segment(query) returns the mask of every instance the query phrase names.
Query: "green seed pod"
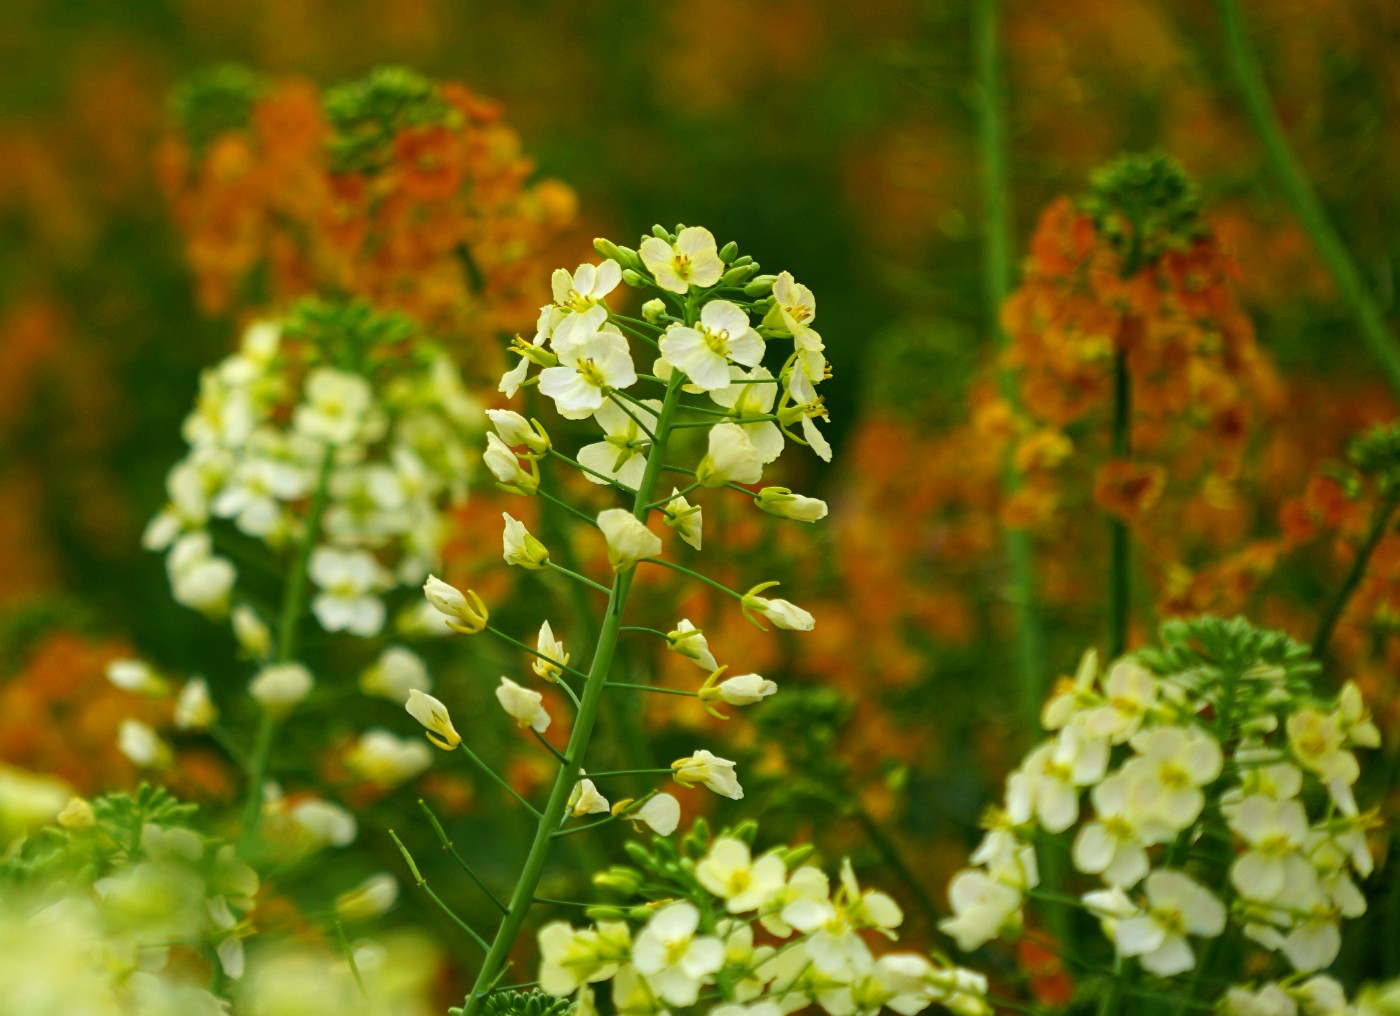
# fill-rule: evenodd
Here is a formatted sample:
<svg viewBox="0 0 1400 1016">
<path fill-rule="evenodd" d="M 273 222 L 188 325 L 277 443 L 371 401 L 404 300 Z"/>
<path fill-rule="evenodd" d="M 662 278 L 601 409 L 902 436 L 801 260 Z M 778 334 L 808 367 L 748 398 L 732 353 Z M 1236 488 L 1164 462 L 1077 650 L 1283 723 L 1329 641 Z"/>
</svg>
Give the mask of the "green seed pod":
<svg viewBox="0 0 1400 1016">
<path fill-rule="evenodd" d="M 758 266 L 753 264 L 743 266 L 733 267 L 722 276 L 720 285 L 735 286 L 743 284 L 748 278 L 758 271 Z"/>
<path fill-rule="evenodd" d="M 750 819 L 742 822 L 733 829 L 731 835 L 742 840 L 752 846 L 758 831 L 758 825 L 756 821 Z"/>
</svg>

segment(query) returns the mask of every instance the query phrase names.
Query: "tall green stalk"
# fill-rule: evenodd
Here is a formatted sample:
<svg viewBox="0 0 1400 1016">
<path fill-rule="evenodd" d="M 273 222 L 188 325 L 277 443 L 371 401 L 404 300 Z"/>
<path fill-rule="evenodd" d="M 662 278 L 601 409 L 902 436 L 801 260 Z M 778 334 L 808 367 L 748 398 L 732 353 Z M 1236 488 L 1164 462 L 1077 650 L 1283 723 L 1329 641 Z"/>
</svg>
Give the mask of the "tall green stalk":
<svg viewBox="0 0 1400 1016">
<path fill-rule="evenodd" d="M 553 841 L 566 812 L 568 800 L 577 781 L 592 734 L 610 670 L 634 573 L 633 569 L 614 576 L 607 607 L 565 753 L 505 914 L 472 988 L 463 1005 L 464 1016 L 474 1016 L 479 1005 L 503 973 L 509 952 L 534 902 L 538 885 Z M 677 370 L 669 382 L 655 428 L 655 438 L 648 455 L 645 473 L 636 493 L 633 508 L 634 517 L 645 522 L 662 471 L 663 461 L 682 389 L 683 375 Z"/>
<path fill-rule="evenodd" d="M 1379 307 L 1367 289 L 1356 266 L 1325 211 L 1313 187 L 1288 142 L 1272 104 L 1257 54 L 1254 50 L 1238 0 L 1216 0 L 1225 32 L 1226 54 L 1238 83 L 1247 113 L 1266 150 L 1270 167 L 1334 280 L 1339 293 L 1356 320 L 1361 336 L 1379 363 L 1393 390 L 1400 395 L 1400 348 L 1386 324 Z"/>
<path fill-rule="evenodd" d="M 291 663 L 295 659 L 298 626 L 305 611 L 306 591 L 310 558 L 319 539 L 321 523 L 329 498 L 329 480 L 335 450 L 329 447 L 324 456 L 308 514 L 302 540 L 284 591 L 276 637 L 276 664 Z M 255 839 L 260 823 L 266 775 L 277 720 L 265 707 L 260 714 L 248 766 L 249 780 L 239 845 L 246 849 Z"/>
<path fill-rule="evenodd" d="M 984 316 L 1000 350 L 1005 350 L 1008 341 L 1000 326 L 1000 309 L 1011 289 L 1012 275 L 1011 249 L 1012 243 L 1007 177 L 1007 148 L 999 30 L 999 0 L 976 0 L 973 12 L 973 37 L 979 94 L 978 118 L 984 207 L 985 233 L 982 253 Z M 1027 531 L 1007 528 L 1005 535 L 1006 554 L 1010 563 L 1015 613 L 1020 709 L 1031 729 L 1035 729 L 1044 692 L 1045 637 L 1037 603 L 1032 547 Z M 1018 402 L 1015 379 L 1004 363 L 997 369 L 1000 396 L 1014 408 Z M 1013 494 L 1021 483 L 1009 453 L 1003 465 L 1002 480 L 1006 494 Z"/>
</svg>

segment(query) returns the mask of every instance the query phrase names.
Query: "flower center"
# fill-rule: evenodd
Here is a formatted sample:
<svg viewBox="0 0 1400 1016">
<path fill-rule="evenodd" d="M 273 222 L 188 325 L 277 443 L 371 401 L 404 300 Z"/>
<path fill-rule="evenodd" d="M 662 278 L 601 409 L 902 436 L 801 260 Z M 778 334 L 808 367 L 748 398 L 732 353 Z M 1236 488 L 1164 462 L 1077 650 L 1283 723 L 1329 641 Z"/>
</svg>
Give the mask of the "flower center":
<svg viewBox="0 0 1400 1016">
<path fill-rule="evenodd" d="M 607 387 L 606 379 L 603 373 L 594 362 L 592 358 L 586 358 L 578 363 L 576 370 L 583 378 L 589 384 L 599 388 Z"/>
<path fill-rule="evenodd" d="M 688 281 L 692 273 L 692 264 L 688 255 L 677 252 L 673 258 L 673 268 L 677 276 L 682 280 Z"/>
<path fill-rule="evenodd" d="M 699 329 L 707 347 L 712 352 L 723 357 L 728 358 L 730 336 L 726 329 L 711 330 L 702 324 Z"/>
<path fill-rule="evenodd" d="M 688 952 L 690 943 L 688 939 L 683 938 L 670 941 L 667 943 L 665 952 L 667 965 L 674 965 L 680 962 Z"/>
</svg>

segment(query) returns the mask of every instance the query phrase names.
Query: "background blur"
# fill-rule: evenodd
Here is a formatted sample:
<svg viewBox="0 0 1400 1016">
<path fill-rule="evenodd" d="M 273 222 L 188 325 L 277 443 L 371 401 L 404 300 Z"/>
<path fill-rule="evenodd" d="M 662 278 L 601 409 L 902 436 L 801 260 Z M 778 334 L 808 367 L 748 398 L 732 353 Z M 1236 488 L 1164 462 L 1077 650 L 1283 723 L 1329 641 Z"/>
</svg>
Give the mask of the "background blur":
<svg viewBox="0 0 1400 1016">
<path fill-rule="evenodd" d="M 57 772 L 90 789 L 131 779 L 109 744 L 124 705 L 105 707 L 104 661 L 132 651 L 184 672 L 228 667 L 232 639 L 170 600 L 160 558 L 139 548 L 144 523 L 164 502 L 164 473 L 184 450 L 179 431 L 203 369 L 231 348 L 245 311 L 204 304 L 157 167 L 172 88 L 198 71 L 229 62 L 326 87 L 394 62 L 496 101 L 538 173 L 573 188 L 579 212 L 534 276 L 543 303 L 549 268 L 589 259 L 594 235 L 631 243 L 655 221 L 703 223 L 775 271 L 786 267 L 817 293 L 834 378 L 827 386 L 837 464 L 783 480 L 834 505 L 830 535 L 792 543 L 809 576 L 784 587 L 819 614 L 815 643 L 771 653 L 769 676 L 845 698 L 797 697 L 770 721 L 830 731 L 831 741 L 806 747 L 839 760 L 859 799 L 855 827 L 890 820 L 898 841 L 875 849 L 875 863 L 913 867 L 933 897 L 1024 728 L 1007 707 L 1013 684 L 997 499 L 952 434 L 974 414 L 994 346 L 981 275 L 982 218 L 970 4 L 911 0 L 720 2 L 637 5 L 340 0 L 7 1 L 0 72 L 0 760 Z M 1305 235 L 1282 199 L 1236 97 L 1212 4 L 1201 0 L 1013 0 L 1003 5 L 1015 259 L 1024 257 L 1038 216 L 1058 195 L 1082 193 L 1090 171 L 1123 151 L 1165 150 L 1198 181 L 1212 228 L 1239 267 L 1232 286 L 1278 381 L 1256 418 L 1246 496 L 1208 551 L 1150 580 L 1158 615 L 1203 605 L 1190 583 L 1217 558 L 1279 535 L 1282 509 L 1363 425 L 1390 416 L 1393 404 Z M 1244 4 L 1285 127 L 1366 279 L 1393 318 L 1394 263 L 1400 252 L 1399 7 L 1385 0 L 1271 0 Z M 1083 502 L 1064 501 L 1040 543 L 1052 670 L 1062 673 L 1102 634 L 1098 591 L 1081 588 L 1079 567 L 1102 554 L 1100 523 Z M 1219 602 L 1283 626 L 1317 607 L 1340 559 L 1328 553 Z M 1337 651 L 1372 691 L 1391 692 L 1391 645 L 1355 636 Z M 463 560 L 499 563 L 494 524 L 479 539 L 470 526 L 501 509 L 463 515 Z M 666 756 L 671 716 L 646 719 Z M 466 331 L 454 342 L 500 344 L 498 333 Z M 809 829 L 821 815 L 797 809 L 791 824 Z M 1145 610 L 1137 636 L 1151 635 L 1153 610 Z M 768 758 L 771 773 L 802 760 Z"/>
</svg>

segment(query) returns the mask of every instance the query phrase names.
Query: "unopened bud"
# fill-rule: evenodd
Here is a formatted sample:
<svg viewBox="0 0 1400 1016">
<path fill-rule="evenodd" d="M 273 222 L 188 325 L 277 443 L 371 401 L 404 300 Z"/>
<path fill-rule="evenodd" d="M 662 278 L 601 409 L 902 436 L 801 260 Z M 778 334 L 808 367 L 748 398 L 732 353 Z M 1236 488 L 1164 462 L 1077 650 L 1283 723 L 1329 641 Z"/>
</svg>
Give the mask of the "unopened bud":
<svg viewBox="0 0 1400 1016">
<path fill-rule="evenodd" d="M 764 274 L 756 277 L 744 287 L 745 294 L 751 297 L 767 296 L 771 291 L 777 276 Z"/>
<path fill-rule="evenodd" d="M 637 271 L 630 268 L 623 269 L 622 278 L 624 284 L 634 288 L 638 288 L 647 284 L 646 279 Z"/>
<path fill-rule="evenodd" d="M 758 269 L 758 265 L 750 264 L 743 266 L 733 267 L 722 276 L 720 284 L 728 286 L 737 286 L 746 282 Z"/>
<path fill-rule="evenodd" d="M 650 323 L 655 324 L 659 322 L 662 316 L 664 316 L 667 308 L 665 302 L 659 298 L 655 298 L 645 302 L 641 308 L 643 319 Z"/>
<path fill-rule="evenodd" d="M 723 246 L 719 252 L 720 259 L 726 263 L 732 262 L 738 254 L 738 244 L 734 241 L 730 241 Z"/>
</svg>

